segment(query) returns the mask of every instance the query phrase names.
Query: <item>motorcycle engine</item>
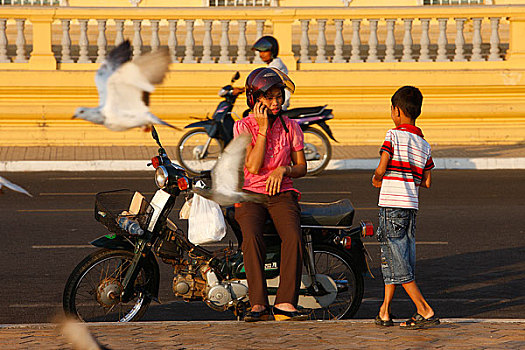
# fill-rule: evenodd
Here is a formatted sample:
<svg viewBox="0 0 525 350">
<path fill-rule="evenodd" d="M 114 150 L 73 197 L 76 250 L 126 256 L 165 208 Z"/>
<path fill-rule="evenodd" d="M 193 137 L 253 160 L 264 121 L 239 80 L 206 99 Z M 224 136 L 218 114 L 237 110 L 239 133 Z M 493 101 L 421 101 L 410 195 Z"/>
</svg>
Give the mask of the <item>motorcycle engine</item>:
<svg viewBox="0 0 525 350">
<path fill-rule="evenodd" d="M 183 297 L 186 300 L 192 300 L 205 298 L 206 293 L 206 285 L 205 274 L 202 273 L 203 269 L 202 266 L 197 268 L 193 265 L 188 265 L 184 266 L 178 265 L 175 270 L 175 275 L 173 281 L 173 290 L 175 295 Z"/>
<path fill-rule="evenodd" d="M 179 266 L 175 271 L 175 275 L 173 281 L 173 291 L 176 296 L 180 296 L 187 300 L 201 299 L 207 302 L 209 306 L 217 310 L 222 311 L 226 309 L 233 300 L 239 300 L 245 298 L 248 293 L 248 288 L 246 283 L 238 280 L 232 281 L 224 281 L 220 282 L 213 270 L 208 264 L 203 264 L 197 267 L 193 265 Z"/>
</svg>

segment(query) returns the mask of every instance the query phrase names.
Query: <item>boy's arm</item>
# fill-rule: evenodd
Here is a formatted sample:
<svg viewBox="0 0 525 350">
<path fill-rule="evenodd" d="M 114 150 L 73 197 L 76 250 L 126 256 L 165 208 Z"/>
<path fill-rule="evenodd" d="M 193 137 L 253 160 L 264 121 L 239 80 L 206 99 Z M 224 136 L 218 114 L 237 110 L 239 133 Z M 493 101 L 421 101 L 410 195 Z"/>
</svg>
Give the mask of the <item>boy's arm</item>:
<svg viewBox="0 0 525 350">
<path fill-rule="evenodd" d="M 383 177 L 386 172 L 387 166 L 390 159 L 390 155 L 388 152 L 384 151 L 381 154 L 381 156 L 379 164 L 376 169 L 372 178 L 372 185 L 375 187 L 381 187 Z"/>
<path fill-rule="evenodd" d="M 423 177 L 421 182 L 420 187 L 426 188 L 430 188 L 431 184 L 431 170 L 425 170 L 423 173 Z"/>
</svg>

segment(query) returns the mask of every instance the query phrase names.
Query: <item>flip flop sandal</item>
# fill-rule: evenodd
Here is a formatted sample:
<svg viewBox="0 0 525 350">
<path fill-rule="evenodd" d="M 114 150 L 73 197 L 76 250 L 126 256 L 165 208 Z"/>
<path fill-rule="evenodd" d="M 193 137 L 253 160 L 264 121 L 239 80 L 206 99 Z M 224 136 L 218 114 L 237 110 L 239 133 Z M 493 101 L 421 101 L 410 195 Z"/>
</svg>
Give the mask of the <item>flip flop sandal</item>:
<svg viewBox="0 0 525 350">
<path fill-rule="evenodd" d="M 412 317 L 412 318 L 406 321 L 405 322 L 405 326 L 400 325 L 401 328 L 406 329 L 421 329 L 440 324 L 440 322 L 439 318 L 435 315 L 426 319 L 421 315 L 417 313 L 415 313 Z"/>
<path fill-rule="evenodd" d="M 382 320 L 380 316 L 378 314 L 375 319 L 375 324 L 381 326 L 386 327 L 390 327 L 394 325 L 392 319 L 388 320 Z"/>
</svg>

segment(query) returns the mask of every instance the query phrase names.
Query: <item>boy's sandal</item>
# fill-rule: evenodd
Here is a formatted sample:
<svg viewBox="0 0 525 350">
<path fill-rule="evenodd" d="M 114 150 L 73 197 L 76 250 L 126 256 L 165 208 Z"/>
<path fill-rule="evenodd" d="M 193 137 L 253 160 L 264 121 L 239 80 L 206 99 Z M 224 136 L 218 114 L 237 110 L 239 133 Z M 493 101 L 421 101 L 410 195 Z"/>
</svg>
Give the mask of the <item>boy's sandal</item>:
<svg viewBox="0 0 525 350">
<path fill-rule="evenodd" d="M 412 317 L 412 318 L 405 321 L 405 325 L 400 325 L 401 328 L 408 329 L 417 329 L 428 328 L 428 327 L 440 324 L 440 322 L 439 318 L 435 315 L 432 316 L 428 318 L 424 318 L 421 314 L 415 313 Z"/>
<path fill-rule="evenodd" d="M 392 320 L 392 316 L 389 320 L 382 320 L 380 316 L 378 314 L 375 319 L 375 324 L 381 326 L 386 327 L 390 327 L 394 325 L 394 324 Z"/>
</svg>

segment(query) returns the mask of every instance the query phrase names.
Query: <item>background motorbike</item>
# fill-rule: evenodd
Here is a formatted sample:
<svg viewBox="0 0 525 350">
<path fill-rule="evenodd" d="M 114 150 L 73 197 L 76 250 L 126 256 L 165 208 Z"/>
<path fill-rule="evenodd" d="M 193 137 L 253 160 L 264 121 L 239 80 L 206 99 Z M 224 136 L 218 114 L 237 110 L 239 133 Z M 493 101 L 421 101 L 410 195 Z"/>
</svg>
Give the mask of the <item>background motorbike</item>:
<svg viewBox="0 0 525 350">
<path fill-rule="evenodd" d="M 179 163 L 190 175 L 195 176 L 202 171 L 211 170 L 223 150 L 233 138 L 233 128 L 234 120 L 232 116 L 232 110 L 237 98 L 244 90 L 235 88 L 230 84 L 221 88 L 219 95 L 225 99 L 219 103 L 211 118 L 186 125 L 185 128 L 193 128 L 181 137 L 178 144 L 176 157 Z M 307 175 L 319 175 L 326 167 L 331 159 L 332 153 L 331 145 L 328 137 L 337 142 L 333 136 L 332 132 L 326 121 L 334 118 L 331 108 L 327 110 L 326 106 L 295 108 L 282 113 L 297 121 L 304 133 L 304 149 L 307 162 Z M 237 71 L 231 80 L 232 84 L 241 77 Z M 318 125 L 321 129 L 315 127 L 311 125 Z"/>
<path fill-rule="evenodd" d="M 159 188 L 149 203 L 140 193 L 123 190 L 97 193 L 94 217 L 111 232 L 91 242 L 94 246 L 103 248 L 89 255 L 74 268 L 65 286 L 63 296 L 63 308 L 66 313 L 86 322 L 109 321 L 136 321 L 142 317 L 152 301 L 158 301 L 160 276 L 158 259 L 174 267 L 173 293 L 187 301 L 203 301 L 211 308 L 218 311 L 231 310 L 241 319 L 249 305 L 248 289 L 240 246 L 242 239 L 240 228 L 234 217 L 234 208 L 224 208 L 225 216 L 238 240 L 238 246 L 212 252 L 188 241 L 184 232 L 168 218 L 178 195 L 190 191 L 194 182 L 204 179 L 206 175 L 190 179 L 183 168 L 171 162 L 161 145 L 154 127 L 151 133 L 160 146 L 158 156 L 153 157 L 151 163 L 155 168 L 155 182 Z M 304 264 L 298 306 L 309 310 L 310 319 L 319 320 L 351 317 L 356 313 L 362 301 L 364 289 L 363 275 L 368 269 L 362 237 L 374 235 L 371 222 L 364 222 L 352 227 L 354 210 L 348 198 L 332 203 L 301 203 L 301 224 L 304 247 Z M 267 251 L 265 270 L 270 301 L 273 302 L 279 282 L 280 260 L 280 240 L 272 221 L 268 220 L 265 225 L 264 235 Z"/>
<path fill-rule="evenodd" d="M 185 128 L 194 128 L 182 136 L 178 143 L 176 157 L 180 165 L 185 168 L 188 174 L 194 176 L 198 175 L 202 171 L 211 170 L 223 150 L 233 138 L 233 130 L 234 120 L 232 116 L 232 110 L 238 95 L 245 91 L 243 89 L 235 88 L 231 85 L 227 85 L 220 89 L 219 96 L 225 98 L 219 104 L 211 117 L 185 126 Z M 231 80 L 232 84 L 241 77 L 237 71 Z"/>
</svg>

